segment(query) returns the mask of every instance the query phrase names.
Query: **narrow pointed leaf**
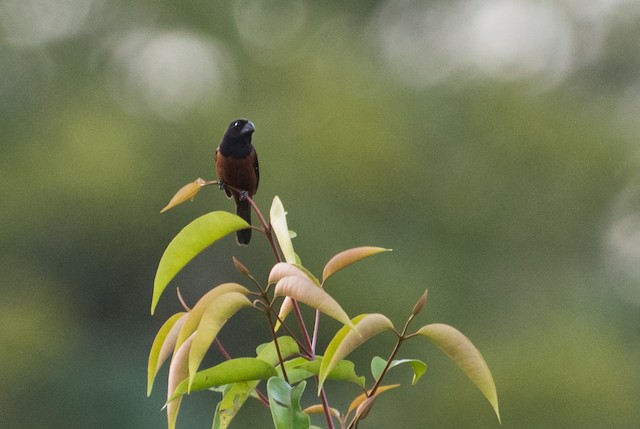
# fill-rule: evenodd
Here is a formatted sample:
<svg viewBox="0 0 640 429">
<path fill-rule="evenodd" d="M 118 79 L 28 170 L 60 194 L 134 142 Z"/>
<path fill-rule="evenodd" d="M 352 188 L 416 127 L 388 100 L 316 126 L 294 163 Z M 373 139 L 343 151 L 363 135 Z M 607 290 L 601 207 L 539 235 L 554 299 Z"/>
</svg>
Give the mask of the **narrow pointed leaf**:
<svg viewBox="0 0 640 429">
<path fill-rule="evenodd" d="M 237 271 L 243 275 L 251 277 L 251 274 L 248 268 L 243 264 L 235 257 L 232 257 L 233 264 Z"/>
<path fill-rule="evenodd" d="M 148 362 L 148 380 L 147 397 L 151 394 L 153 383 L 158 371 L 162 365 L 170 355 L 174 348 L 178 333 L 186 318 L 187 312 L 180 312 L 170 317 L 162 326 L 159 330 L 153 342 L 150 352 Z"/>
<path fill-rule="evenodd" d="M 427 369 L 427 365 L 423 362 L 419 360 L 413 359 L 403 359 L 399 360 L 393 360 L 389 366 L 389 369 L 393 368 L 400 365 L 407 364 L 412 368 L 413 372 L 412 385 L 415 385 L 421 376 L 425 373 Z M 386 365 L 387 361 L 384 359 L 376 356 L 372 359 L 371 366 L 371 370 L 373 377 L 377 380 L 380 376 Z"/>
<path fill-rule="evenodd" d="M 351 413 L 353 410 L 358 408 L 365 401 L 370 398 L 376 397 L 382 393 L 389 390 L 396 388 L 400 386 L 400 384 L 389 385 L 379 386 L 374 395 L 369 397 L 364 393 L 355 398 L 349 406 L 347 414 Z"/>
<path fill-rule="evenodd" d="M 197 372 L 189 389 L 189 379 L 185 378 L 180 382 L 170 400 L 174 399 L 182 395 L 233 383 L 255 380 L 265 380 L 277 375 L 275 368 L 270 364 L 259 359 L 247 357 L 243 357 L 225 361 L 210 368 Z"/>
<path fill-rule="evenodd" d="M 446 355 L 452 359 L 455 363 L 463 372 L 476 386 L 491 404 L 498 419 L 500 421 L 497 393 L 493 379 L 489 369 L 484 359 L 478 349 L 473 345 L 469 339 L 456 329 L 448 325 L 444 324 L 435 323 L 424 326 L 417 331 L 417 334 L 424 336 L 437 345 Z"/>
<path fill-rule="evenodd" d="M 245 295 L 249 294 L 249 290 L 240 284 L 234 283 L 225 283 L 217 286 L 209 291 L 204 295 L 200 299 L 189 312 L 186 320 L 179 333 L 175 346 L 176 350 L 197 328 L 204 313 L 210 304 L 216 299 L 224 294 L 231 292 L 236 292 Z"/>
<path fill-rule="evenodd" d="M 236 292 L 230 292 L 221 295 L 210 303 L 202 316 L 200 323 L 196 331 L 189 355 L 189 386 L 194 382 L 195 376 L 201 362 L 216 336 L 229 319 L 239 310 L 246 307 L 251 307 L 252 304 L 247 297 L 240 293 Z"/>
<path fill-rule="evenodd" d="M 324 284 L 329 277 L 342 269 L 359 261 L 367 257 L 383 252 L 391 251 L 392 250 L 378 247 L 363 246 L 365 247 L 360 247 L 349 249 L 338 254 L 331 258 L 324 268 L 322 276 L 322 284 Z"/>
<path fill-rule="evenodd" d="M 169 370 L 166 408 L 167 412 L 168 426 L 169 429 L 175 429 L 176 422 L 182 398 L 181 396 L 174 398 L 174 392 L 181 381 L 187 377 L 188 373 L 188 357 L 193 339 L 193 337 L 189 337 L 175 353 L 171 362 Z"/>
<path fill-rule="evenodd" d="M 417 302 L 414 306 L 412 310 L 412 315 L 415 316 L 419 314 L 422 310 L 424 307 L 426 303 L 428 293 L 428 289 L 426 289 Z"/>
<path fill-rule="evenodd" d="M 326 292 L 307 277 L 293 276 L 287 276 L 280 279 L 276 285 L 275 290 L 275 296 L 288 296 L 311 307 L 312 307 L 346 325 L 352 325 L 348 316 L 339 304 Z"/>
<path fill-rule="evenodd" d="M 196 256 L 206 248 L 221 238 L 235 231 L 250 227 L 242 218 L 228 212 L 216 211 L 204 215 L 194 220 L 179 232 L 166 248 L 162 256 L 155 276 L 151 310 L 151 314 L 153 314 L 161 295 L 169 283 L 181 269 Z"/>
<path fill-rule="evenodd" d="M 318 393 L 328 375 L 336 365 L 354 350 L 372 337 L 384 331 L 393 329 L 393 325 L 387 317 L 381 314 L 373 313 L 360 315 L 354 318 L 352 322 L 356 330 L 351 329 L 349 326 L 342 327 L 336 334 L 327 347 L 325 354 L 320 367 Z"/>
<path fill-rule="evenodd" d="M 201 178 L 197 178 L 194 182 L 189 183 L 184 186 L 175 194 L 167 205 L 162 209 L 160 213 L 162 213 L 180 204 L 189 200 L 193 200 L 202 187 L 208 183 Z"/>
<path fill-rule="evenodd" d="M 309 428 L 310 424 L 310 417 L 302 411 L 300 404 L 300 399 L 306 385 L 304 381 L 292 388 L 285 380 L 278 377 L 271 377 L 267 383 L 267 388 L 270 406 L 275 429 L 302 429 Z"/>
<path fill-rule="evenodd" d="M 275 196 L 270 211 L 270 221 L 272 229 L 275 234 L 284 257 L 287 262 L 294 264 L 296 263 L 296 256 L 290 237 L 286 219 L 286 213 L 281 201 L 278 196 Z"/>
<path fill-rule="evenodd" d="M 292 298 L 287 296 L 283 300 L 280 307 L 278 314 L 278 321 L 277 319 L 274 329 L 277 333 L 281 326 L 281 321 L 284 321 L 289 314 L 290 314 L 293 309 L 293 302 Z"/>
<path fill-rule="evenodd" d="M 259 383 L 259 379 L 255 381 L 237 382 L 230 385 L 228 389 L 224 392 L 223 396 L 216 409 L 216 417 L 214 421 L 214 429 L 226 429 Z M 257 354 L 257 358 L 274 366 L 278 363 L 278 357 L 274 343 L 273 341 L 259 347 Z M 286 336 L 278 337 L 278 343 L 283 359 L 287 359 L 291 356 L 297 354 L 299 351 L 298 345 L 293 338 Z"/>
<path fill-rule="evenodd" d="M 213 419 L 212 429 L 227 429 L 229 424 L 230 423 L 222 422 L 223 416 L 224 418 L 225 413 L 221 412 L 222 401 L 221 401 L 217 403 L 216 409 L 214 415 L 214 421 Z"/>
</svg>

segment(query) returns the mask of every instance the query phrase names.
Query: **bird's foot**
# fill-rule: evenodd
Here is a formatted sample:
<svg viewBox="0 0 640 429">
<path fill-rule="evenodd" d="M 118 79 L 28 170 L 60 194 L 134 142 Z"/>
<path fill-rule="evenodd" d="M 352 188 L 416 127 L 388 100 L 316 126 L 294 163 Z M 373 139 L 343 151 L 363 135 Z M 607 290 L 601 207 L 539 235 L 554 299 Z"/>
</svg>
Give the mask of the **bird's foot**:
<svg viewBox="0 0 640 429">
<path fill-rule="evenodd" d="M 246 200 L 249 196 L 249 195 L 248 191 L 244 190 L 239 193 L 239 197 L 240 201 L 242 201 Z"/>
<path fill-rule="evenodd" d="M 220 180 L 219 179 L 218 184 L 220 190 L 224 190 L 225 188 L 226 183 L 222 180 Z"/>
</svg>

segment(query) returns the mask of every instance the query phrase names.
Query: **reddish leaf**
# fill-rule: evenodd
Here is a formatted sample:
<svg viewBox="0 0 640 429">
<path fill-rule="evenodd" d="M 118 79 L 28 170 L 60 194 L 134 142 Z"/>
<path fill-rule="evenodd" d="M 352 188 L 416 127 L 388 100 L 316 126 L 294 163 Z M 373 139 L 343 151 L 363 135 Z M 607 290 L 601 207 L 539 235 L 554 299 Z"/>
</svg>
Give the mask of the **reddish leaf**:
<svg viewBox="0 0 640 429">
<path fill-rule="evenodd" d="M 324 268 L 322 276 L 322 284 L 324 284 L 329 277 L 339 271 L 365 258 L 382 252 L 391 251 L 391 249 L 376 247 L 364 246 L 366 247 L 361 247 L 349 249 L 338 254 L 331 258 Z"/>
</svg>

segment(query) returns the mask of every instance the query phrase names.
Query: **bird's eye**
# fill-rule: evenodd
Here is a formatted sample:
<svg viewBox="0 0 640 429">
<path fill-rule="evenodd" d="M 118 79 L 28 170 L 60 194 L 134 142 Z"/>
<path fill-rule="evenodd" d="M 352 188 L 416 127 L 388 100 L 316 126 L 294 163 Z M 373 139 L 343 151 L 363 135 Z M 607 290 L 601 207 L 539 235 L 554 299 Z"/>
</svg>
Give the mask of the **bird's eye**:
<svg viewBox="0 0 640 429">
<path fill-rule="evenodd" d="M 235 121 L 233 125 L 235 129 L 236 128 L 240 126 L 240 125 L 239 121 Z"/>
</svg>

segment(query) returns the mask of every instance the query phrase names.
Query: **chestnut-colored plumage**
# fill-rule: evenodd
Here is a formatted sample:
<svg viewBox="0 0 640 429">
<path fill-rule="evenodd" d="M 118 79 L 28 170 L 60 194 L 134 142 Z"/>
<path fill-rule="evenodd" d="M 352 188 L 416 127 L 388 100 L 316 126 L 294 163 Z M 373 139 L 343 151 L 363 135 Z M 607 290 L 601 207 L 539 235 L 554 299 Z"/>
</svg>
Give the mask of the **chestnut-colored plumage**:
<svg viewBox="0 0 640 429">
<path fill-rule="evenodd" d="M 245 196 L 252 197 L 257 191 L 259 180 L 259 171 L 257 154 L 251 142 L 252 135 L 255 130 L 253 123 L 245 119 L 238 119 L 230 123 L 216 151 L 215 158 L 217 176 L 229 198 L 233 197 L 236 203 L 236 213 L 251 225 L 251 207 Z M 251 238 L 251 229 L 237 230 L 237 243 L 243 245 L 247 245 Z M 228 185 L 241 191 L 232 190 L 224 185 Z"/>
</svg>

